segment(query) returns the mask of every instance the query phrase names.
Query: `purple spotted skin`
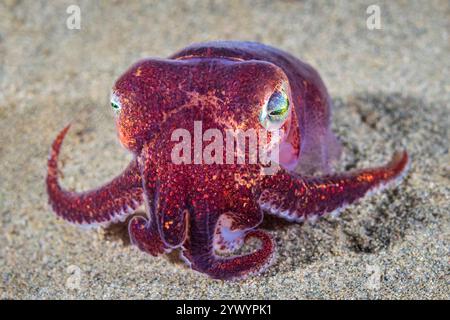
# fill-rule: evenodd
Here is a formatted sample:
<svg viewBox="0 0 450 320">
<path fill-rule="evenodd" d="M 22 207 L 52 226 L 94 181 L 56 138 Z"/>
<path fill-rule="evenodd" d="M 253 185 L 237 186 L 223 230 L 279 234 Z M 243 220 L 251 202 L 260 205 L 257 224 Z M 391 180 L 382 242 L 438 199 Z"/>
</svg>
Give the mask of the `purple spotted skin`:
<svg viewBox="0 0 450 320">
<path fill-rule="evenodd" d="M 141 250 L 155 256 L 177 249 L 190 268 L 217 279 L 237 279 L 263 272 L 274 260 L 276 248 L 272 235 L 258 228 L 266 212 L 294 222 L 313 220 L 327 213 L 334 213 L 361 198 L 368 192 L 398 180 L 405 173 L 409 159 L 405 151 L 397 152 L 389 163 L 383 166 L 344 173 L 330 173 L 330 163 L 339 159 L 341 147 L 330 129 L 330 99 L 324 84 L 313 68 L 287 53 L 259 43 L 233 41 L 200 43 L 189 46 L 167 59 L 145 59 L 136 63 L 119 78 L 113 88 L 112 100 L 116 109 L 116 123 L 120 141 L 135 157 L 125 171 L 109 183 L 95 190 L 80 193 L 63 190 L 58 183 L 57 161 L 61 145 L 68 128 L 63 129 L 54 141 L 48 163 L 47 189 L 50 203 L 57 215 L 75 224 L 96 226 L 123 220 L 144 202 L 148 217 L 135 216 L 129 220 L 129 232 L 132 242 Z M 213 128 L 226 135 L 226 130 L 254 130 L 260 135 L 264 130 L 261 121 L 261 111 L 274 93 L 283 89 L 289 106 L 286 117 L 278 126 L 283 134 L 278 144 L 280 169 L 273 174 L 262 174 L 265 164 L 255 163 L 231 164 L 195 162 L 174 163 L 172 152 L 180 141 L 173 138 L 173 132 L 181 129 L 195 137 L 195 122 L 201 122 L 201 134 Z M 250 238 L 257 238 L 260 244 L 256 251 L 243 255 L 232 255 Z M 269 132 L 266 147 L 273 141 Z M 251 149 L 245 148 L 245 154 L 250 157 Z M 195 141 L 188 143 L 195 150 Z"/>
</svg>

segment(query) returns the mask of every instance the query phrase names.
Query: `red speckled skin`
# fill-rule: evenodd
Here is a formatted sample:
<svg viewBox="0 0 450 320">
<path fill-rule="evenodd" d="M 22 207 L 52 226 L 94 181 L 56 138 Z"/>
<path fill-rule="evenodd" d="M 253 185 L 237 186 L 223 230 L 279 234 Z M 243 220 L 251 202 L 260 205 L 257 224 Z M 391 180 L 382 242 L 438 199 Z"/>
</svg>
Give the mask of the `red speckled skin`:
<svg viewBox="0 0 450 320">
<path fill-rule="evenodd" d="M 409 160 L 406 152 L 397 153 L 391 162 L 382 167 L 339 174 L 329 174 L 329 163 L 339 158 L 340 146 L 330 129 L 330 101 L 325 86 L 315 70 L 287 53 L 261 44 L 244 42 L 212 42 L 193 45 L 166 59 L 147 59 L 138 62 L 120 77 L 112 90 L 120 102 L 121 108 L 116 120 L 120 140 L 136 157 L 126 170 L 109 184 L 91 192 L 79 193 L 68 192 L 60 188 L 57 179 L 57 159 L 62 141 L 68 128 L 64 129 L 55 140 L 49 160 L 47 183 L 50 203 L 59 216 L 77 224 L 93 224 L 117 220 L 131 212 L 141 203 L 145 202 L 148 218 L 134 216 L 129 223 L 129 231 L 132 242 L 145 252 L 154 255 L 180 248 L 184 259 L 194 269 L 219 279 L 234 279 L 261 272 L 274 260 L 275 244 L 268 232 L 256 229 L 263 219 L 263 210 L 291 221 L 312 220 L 328 212 L 333 212 L 359 199 L 369 191 L 395 180 L 405 172 Z M 274 175 L 261 175 L 262 164 L 174 164 L 170 153 L 179 141 L 172 141 L 171 136 L 174 130 L 182 128 L 194 135 L 194 121 L 202 121 L 202 132 L 213 128 L 225 133 L 226 129 L 262 129 L 259 119 L 261 107 L 274 91 L 285 84 L 292 108 L 282 127 L 287 135 L 283 138 L 292 145 L 297 167 L 296 173 L 284 166 Z M 259 249 L 247 255 L 226 257 L 217 253 L 231 253 L 251 237 L 259 239 L 261 244 Z"/>
</svg>

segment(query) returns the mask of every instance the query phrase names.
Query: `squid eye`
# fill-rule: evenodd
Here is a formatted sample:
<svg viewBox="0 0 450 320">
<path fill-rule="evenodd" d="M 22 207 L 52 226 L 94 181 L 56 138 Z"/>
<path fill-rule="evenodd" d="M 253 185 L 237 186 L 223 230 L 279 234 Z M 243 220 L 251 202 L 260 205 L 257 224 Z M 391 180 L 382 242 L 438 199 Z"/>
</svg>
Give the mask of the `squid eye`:
<svg viewBox="0 0 450 320">
<path fill-rule="evenodd" d="M 120 112 L 121 107 L 120 103 L 116 97 L 114 95 L 111 100 L 111 106 L 114 112 L 117 114 Z"/>
<path fill-rule="evenodd" d="M 289 113 L 289 105 L 290 105 L 288 97 L 284 90 L 280 90 L 274 92 L 269 99 L 267 103 L 263 108 L 260 115 L 260 119 L 261 123 L 266 129 L 271 130 L 275 130 L 279 128 L 287 117 Z"/>
</svg>

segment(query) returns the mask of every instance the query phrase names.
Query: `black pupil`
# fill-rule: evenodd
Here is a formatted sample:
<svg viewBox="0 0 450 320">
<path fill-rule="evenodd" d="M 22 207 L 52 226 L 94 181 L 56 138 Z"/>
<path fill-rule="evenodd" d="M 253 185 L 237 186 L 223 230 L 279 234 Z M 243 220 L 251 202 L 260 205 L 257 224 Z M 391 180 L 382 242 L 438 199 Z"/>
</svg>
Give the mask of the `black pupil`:
<svg viewBox="0 0 450 320">
<path fill-rule="evenodd" d="M 280 109 L 272 111 L 269 113 L 272 115 L 279 115 L 283 114 L 284 110 L 285 109 Z"/>
<path fill-rule="evenodd" d="M 119 108 L 117 104 L 113 103 L 111 103 L 111 105 L 114 109 L 118 109 Z"/>
</svg>

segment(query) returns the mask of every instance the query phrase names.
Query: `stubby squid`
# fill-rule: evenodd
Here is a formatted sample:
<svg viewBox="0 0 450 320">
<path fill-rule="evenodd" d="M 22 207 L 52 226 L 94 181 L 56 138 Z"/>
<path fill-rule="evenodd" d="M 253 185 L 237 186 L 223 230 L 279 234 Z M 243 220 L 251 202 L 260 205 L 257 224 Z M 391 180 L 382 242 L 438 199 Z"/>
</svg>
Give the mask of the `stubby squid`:
<svg viewBox="0 0 450 320">
<path fill-rule="evenodd" d="M 409 160 L 406 151 L 397 152 L 389 163 L 383 166 L 344 173 L 330 173 L 330 162 L 338 160 L 342 148 L 330 129 L 330 98 L 324 84 L 314 69 L 286 52 L 261 44 L 249 42 L 211 42 L 191 45 L 167 59 L 147 59 L 137 62 L 118 79 L 112 90 L 111 105 L 115 112 L 119 139 L 125 148 L 133 153 L 134 158 L 122 174 L 98 189 L 79 193 L 63 190 L 58 182 L 57 163 L 61 145 L 69 127 L 64 128 L 53 143 L 48 163 L 47 189 L 50 203 L 57 215 L 75 224 L 84 225 L 102 225 L 125 220 L 140 204 L 145 203 L 147 217 L 135 216 L 130 219 L 128 227 L 132 243 L 153 256 L 179 249 L 182 257 L 193 269 L 219 279 L 235 279 L 262 272 L 273 260 L 276 248 L 272 235 L 258 228 L 266 212 L 294 222 L 312 221 L 327 213 L 335 213 L 371 191 L 396 181 L 405 174 Z M 195 122 L 202 122 L 202 134 L 211 129 L 223 133 L 227 130 L 256 131 L 261 142 L 261 132 L 268 133 L 263 148 L 268 154 L 277 152 L 280 169 L 272 174 L 263 174 L 266 163 L 174 163 L 172 154 L 179 141 L 173 139 L 173 131 L 181 129 L 193 135 Z M 260 247 L 247 255 L 229 256 L 251 238 L 258 238 Z M 250 156 L 251 148 L 243 148 L 245 155 Z M 281 133 L 275 138 L 275 131 Z"/>
</svg>

